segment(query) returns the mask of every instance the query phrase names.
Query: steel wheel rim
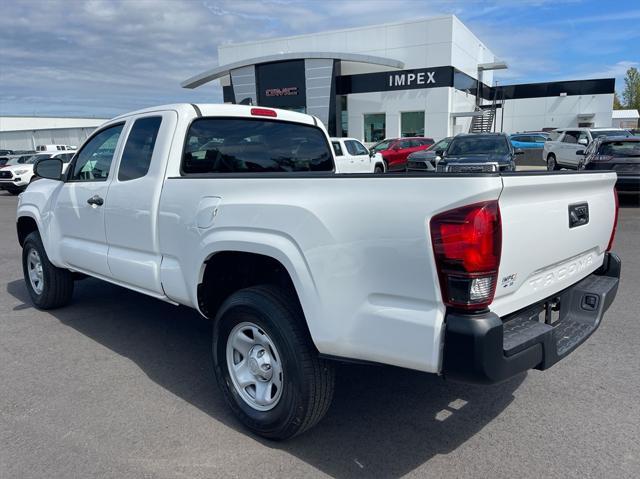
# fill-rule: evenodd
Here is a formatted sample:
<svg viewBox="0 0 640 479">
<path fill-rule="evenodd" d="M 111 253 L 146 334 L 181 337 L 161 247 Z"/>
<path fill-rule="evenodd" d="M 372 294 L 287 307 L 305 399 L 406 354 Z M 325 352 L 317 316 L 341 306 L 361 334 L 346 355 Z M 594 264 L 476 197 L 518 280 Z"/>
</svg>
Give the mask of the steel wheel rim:
<svg viewBox="0 0 640 479">
<path fill-rule="evenodd" d="M 39 253 L 33 248 L 28 252 L 27 259 L 27 271 L 31 286 L 35 293 L 41 295 L 44 287 L 44 277 L 42 263 Z"/>
<path fill-rule="evenodd" d="M 283 374 L 281 358 L 271 338 L 256 324 L 249 322 L 242 322 L 234 327 L 227 338 L 226 353 L 227 366 L 230 378 L 236 391 L 245 403 L 254 409 L 260 411 L 267 411 L 273 409 L 278 403 L 282 395 L 283 387 Z"/>
</svg>

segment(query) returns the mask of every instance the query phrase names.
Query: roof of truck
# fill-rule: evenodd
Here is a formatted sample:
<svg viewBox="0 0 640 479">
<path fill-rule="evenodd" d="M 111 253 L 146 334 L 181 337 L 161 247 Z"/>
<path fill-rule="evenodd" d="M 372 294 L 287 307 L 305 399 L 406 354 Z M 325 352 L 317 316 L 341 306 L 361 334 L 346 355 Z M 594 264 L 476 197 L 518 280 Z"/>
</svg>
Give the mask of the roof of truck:
<svg viewBox="0 0 640 479">
<path fill-rule="evenodd" d="M 300 113 L 288 110 L 265 107 L 254 105 L 249 105 L 202 103 L 176 103 L 156 106 L 142 109 L 120 115 L 109 121 L 111 121 L 135 115 L 164 111 L 174 111 L 185 114 L 195 114 L 199 116 L 222 116 L 245 117 L 272 118 L 287 121 L 310 124 L 323 125 L 316 117 L 304 113 Z M 260 110 L 263 112 L 274 112 L 276 116 L 260 114 Z"/>
</svg>

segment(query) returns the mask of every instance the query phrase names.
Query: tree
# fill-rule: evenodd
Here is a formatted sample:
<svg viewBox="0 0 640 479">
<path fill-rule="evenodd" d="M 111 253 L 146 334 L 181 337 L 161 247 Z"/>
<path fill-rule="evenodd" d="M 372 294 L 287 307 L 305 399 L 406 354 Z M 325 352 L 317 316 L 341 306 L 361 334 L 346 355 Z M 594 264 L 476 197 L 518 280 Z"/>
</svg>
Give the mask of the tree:
<svg viewBox="0 0 640 479">
<path fill-rule="evenodd" d="M 614 92 L 613 107 L 614 110 L 620 110 L 624 108 L 618 96 L 617 92 Z"/>
<path fill-rule="evenodd" d="M 624 81 L 625 85 L 622 95 L 625 104 L 625 108 L 634 109 L 640 109 L 640 73 L 637 68 L 632 67 L 627 70 Z"/>
</svg>

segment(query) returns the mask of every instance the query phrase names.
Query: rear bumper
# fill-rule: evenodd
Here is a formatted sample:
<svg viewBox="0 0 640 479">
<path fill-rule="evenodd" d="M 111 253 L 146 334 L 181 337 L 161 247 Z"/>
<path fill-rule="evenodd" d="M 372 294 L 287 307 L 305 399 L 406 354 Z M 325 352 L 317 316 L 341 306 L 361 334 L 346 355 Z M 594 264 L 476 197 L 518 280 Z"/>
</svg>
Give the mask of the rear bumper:
<svg viewBox="0 0 640 479">
<path fill-rule="evenodd" d="M 616 296 L 622 262 L 616 254 L 608 253 L 600 269 L 569 288 L 548 299 L 560 303 L 559 318 L 552 324 L 541 323 L 538 318 L 547 300 L 502 318 L 491 312 L 473 315 L 454 312 L 447 312 L 443 362 L 443 375 L 448 379 L 472 383 L 489 384 L 501 382 L 529 369 L 545 370 L 568 355 L 587 339 L 598 327 L 604 314 Z"/>
</svg>

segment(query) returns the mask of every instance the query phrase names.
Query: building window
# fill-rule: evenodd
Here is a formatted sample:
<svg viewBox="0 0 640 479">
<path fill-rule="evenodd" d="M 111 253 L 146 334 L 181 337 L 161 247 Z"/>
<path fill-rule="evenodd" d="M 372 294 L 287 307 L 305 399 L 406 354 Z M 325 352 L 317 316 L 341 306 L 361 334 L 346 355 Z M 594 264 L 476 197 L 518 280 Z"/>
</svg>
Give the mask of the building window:
<svg viewBox="0 0 640 479">
<path fill-rule="evenodd" d="M 401 137 L 420 137 L 424 136 L 425 115 L 425 111 L 417 111 L 413 112 L 401 112 Z"/>
<path fill-rule="evenodd" d="M 384 113 L 378 113 L 374 114 L 364 114 L 364 141 L 367 143 L 374 143 L 383 140 L 386 135 L 386 119 Z"/>
<path fill-rule="evenodd" d="M 348 137 L 348 116 L 347 101 L 347 97 L 348 96 L 344 95 L 339 97 L 339 105 L 340 117 L 341 131 L 339 136 Z"/>
</svg>

